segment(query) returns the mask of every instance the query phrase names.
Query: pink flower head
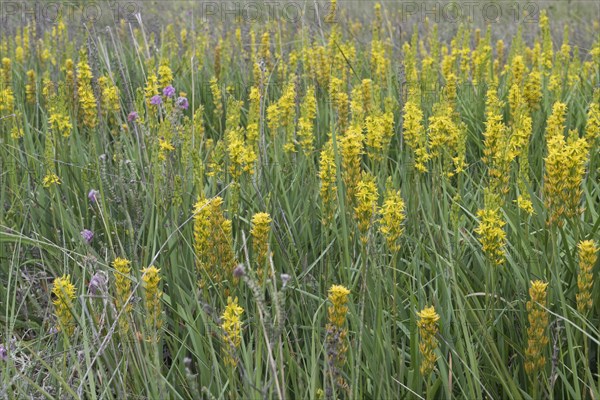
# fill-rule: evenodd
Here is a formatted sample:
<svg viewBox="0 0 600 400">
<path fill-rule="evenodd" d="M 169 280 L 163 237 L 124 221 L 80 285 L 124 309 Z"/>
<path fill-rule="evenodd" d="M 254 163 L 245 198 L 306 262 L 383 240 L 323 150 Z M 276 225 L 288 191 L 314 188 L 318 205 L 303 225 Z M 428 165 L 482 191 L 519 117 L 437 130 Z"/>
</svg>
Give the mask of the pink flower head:
<svg viewBox="0 0 600 400">
<path fill-rule="evenodd" d="M 85 229 L 80 232 L 81 236 L 87 244 L 90 244 L 94 236 L 94 234 L 91 230 Z"/>
<path fill-rule="evenodd" d="M 177 104 L 181 109 L 186 110 L 189 108 L 189 103 L 187 98 L 185 97 L 179 97 L 177 100 Z"/>
<path fill-rule="evenodd" d="M 150 104 L 158 106 L 158 105 L 162 104 L 162 99 L 160 95 L 154 95 L 150 100 Z"/>
<path fill-rule="evenodd" d="M 135 111 L 133 111 L 129 113 L 127 118 L 129 122 L 133 122 L 134 121 L 139 117 L 138 113 Z"/>
<path fill-rule="evenodd" d="M 171 84 L 163 89 L 163 95 L 166 97 L 173 97 L 175 94 L 175 89 Z"/>
<path fill-rule="evenodd" d="M 91 189 L 88 194 L 88 198 L 90 202 L 95 203 L 97 200 L 97 196 L 99 193 L 100 192 L 94 189 Z"/>
</svg>

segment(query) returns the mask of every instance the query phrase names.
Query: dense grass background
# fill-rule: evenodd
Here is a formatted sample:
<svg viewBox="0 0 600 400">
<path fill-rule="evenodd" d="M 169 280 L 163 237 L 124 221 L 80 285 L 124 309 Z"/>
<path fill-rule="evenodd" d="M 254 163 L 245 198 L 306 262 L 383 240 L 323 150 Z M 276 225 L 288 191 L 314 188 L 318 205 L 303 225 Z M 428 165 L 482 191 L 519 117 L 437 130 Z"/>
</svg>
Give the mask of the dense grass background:
<svg viewBox="0 0 600 400">
<path fill-rule="evenodd" d="M 600 398 L 598 362 L 600 294 L 593 290 L 593 310 L 586 316 L 576 312 L 578 241 L 599 238 L 600 187 L 598 145 L 594 143 L 584 179 L 581 216 L 560 227 L 549 227 L 542 194 L 546 120 L 557 99 L 568 104 L 567 127 L 583 134 L 590 102 L 598 100 L 599 67 L 597 55 L 591 77 L 578 70 L 581 83 L 550 92 L 545 81 L 541 108 L 534 112 L 529 155 L 533 216 L 515 206 L 515 176 L 502 214 L 508 241 L 505 266 L 493 267 L 486 258 L 475 233 L 487 178 L 482 158 L 486 86 L 459 85 L 457 107 L 467 131 L 466 172 L 453 180 L 442 176 L 443 165 L 431 163 L 428 174 L 417 173 L 402 134 L 403 78 L 402 44 L 409 39 L 415 22 L 421 39 L 430 36 L 432 25 L 415 16 L 408 20 L 384 2 L 382 39 L 389 39 L 391 65 L 385 80 L 380 80 L 380 102 L 389 95 L 394 101 L 394 137 L 382 164 L 362 156 L 361 166 L 374 174 L 382 198 L 389 177 L 406 202 L 405 230 L 399 252 L 390 252 L 374 221 L 367 244 L 361 244 L 355 220 L 340 179 L 336 217 L 330 225 L 323 226 L 318 174 L 320 150 L 330 135 L 341 135 L 327 89 L 317 87 L 317 116 L 314 127 L 316 152 L 285 154 L 283 134 L 270 135 L 264 110 L 280 97 L 291 72 L 278 73 L 279 64 L 288 65 L 291 51 L 326 44 L 331 27 L 320 15 L 301 29 L 283 17 L 264 25 L 213 17 L 194 20 L 184 2 L 167 5 L 145 3 L 138 19 L 109 27 L 66 20 L 65 36 L 52 36 L 52 24 L 39 22 L 28 52 L 18 62 L 14 34 L 23 35 L 26 24 L 14 20 L 5 27 L 0 58 L 10 57 L 16 115 L 0 115 L 0 343 L 7 351 L 1 362 L 0 398 L 321 398 L 332 385 L 326 359 L 327 289 L 337 283 L 350 289 L 347 362 L 342 370 L 355 398 Z M 268 212 L 273 219 L 270 240 L 272 277 L 260 287 L 252 280 L 227 281 L 198 289 L 198 282 L 209 278 L 197 273 L 193 229 L 193 208 L 200 195 L 223 197 L 225 214 L 231 220 L 235 254 L 248 272 L 256 268 L 250 243 L 250 219 L 255 212 Z M 255 31 L 258 44 L 264 31 L 269 31 L 275 71 L 268 71 L 260 120 L 264 137 L 253 175 L 242 174 L 237 195 L 228 168 L 230 160 L 207 144 L 225 137 L 225 118 L 217 115 L 209 80 L 216 75 L 227 115 L 228 99 L 244 100 L 244 122 L 253 78 L 249 30 Z M 96 98 L 101 98 L 96 78 L 107 75 L 120 89 L 120 111 L 100 118 L 96 129 L 85 128 L 73 92 L 65 96 L 73 127 L 68 139 L 52 133 L 48 126 L 49 106 L 42 93 L 44 72 L 54 83 L 66 82 L 65 62 L 69 57 L 77 64 L 84 53 L 90 62 Z M 536 383 L 529 380 L 523 366 L 528 324 L 526 308 L 530 280 L 549 281 L 547 364 Z M 372 4 L 340 3 L 336 22 L 343 34 L 342 44 L 354 44 L 358 55 L 347 63 L 351 87 L 374 75 L 370 59 Z M 549 10 L 556 51 L 561 47 L 562 20 L 572 22 L 571 41 L 585 62 L 599 34 L 597 6 L 577 2 L 570 8 L 559 3 L 533 3 Z M 147 78 L 163 62 L 173 70 L 175 88 L 186 93 L 191 107 L 160 125 L 147 115 L 143 92 Z M 119 335 L 113 304 L 114 292 L 113 260 L 119 256 L 132 260 L 133 308 L 129 335 Z M 158 342 L 148 341 L 140 270 L 151 265 L 160 268 L 164 321 Z M 430 377 L 421 376 L 416 312 L 432 304 L 440 316 L 436 370 Z M 243 338 L 237 368 L 224 364 L 220 320 L 229 295 L 237 296 L 243 309 Z M 78 327 L 71 337 L 56 331 L 51 292 L 53 279 L 69 273 L 78 290 L 72 311 Z M 520 24 L 527 47 L 538 37 L 538 24 L 511 18 L 491 24 L 493 46 L 501 38 L 509 45 Z M 159 161 L 158 138 L 171 133 L 175 150 Z M 449 44 L 459 25 L 439 20 L 440 41 Z M 25 87 L 29 69 L 36 71 L 35 102 L 26 102 Z M 108 276 L 107 288 L 93 295 L 88 286 L 96 272 Z M 300 61 L 298 68 L 300 94 L 315 80 Z M 60 185 L 42 186 L 49 162 L 61 181 Z M 427 119 L 439 92 L 424 95 L 421 106 Z M 505 74 L 499 80 L 499 94 L 506 101 L 509 90 Z M 223 172 L 210 177 L 211 163 L 223 163 Z M 83 228 L 96 234 L 89 245 L 80 236 Z M 126 116 L 135 109 L 143 119 L 129 123 Z M 14 124 L 24 131 L 21 139 L 10 137 Z M 474 28 L 488 22 L 479 20 L 465 25 L 474 37 Z M 90 189 L 99 190 L 96 203 L 87 199 Z M 243 46 L 239 48 L 234 32 L 239 26 Z M 334 390 L 332 397 L 349 397 L 345 391 Z M 341 175 L 341 161 L 336 149 L 336 168 Z M 510 47 L 503 61 L 510 65 Z M 291 276 L 285 285 L 281 273 Z"/>
</svg>

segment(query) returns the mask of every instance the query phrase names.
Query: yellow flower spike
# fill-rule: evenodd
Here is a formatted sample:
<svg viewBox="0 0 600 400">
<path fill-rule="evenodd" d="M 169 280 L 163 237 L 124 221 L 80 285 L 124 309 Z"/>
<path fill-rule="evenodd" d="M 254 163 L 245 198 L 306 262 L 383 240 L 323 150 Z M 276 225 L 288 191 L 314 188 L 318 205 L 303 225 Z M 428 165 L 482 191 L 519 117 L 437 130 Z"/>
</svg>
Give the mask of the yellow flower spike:
<svg viewBox="0 0 600 400">
<path fill-rule="evenodd" d="M 346 287 L 339 285 L 332 285 L 328 292 L 328 299 L 330 303 L 328 310 L 328 322 L 326 328 L 327 332 L 326 341 L 328 366 L 336 384 L 347 391 L 349 390 L 348 386 L 344 378 L 341 370 L 346 362 L 346 355 L 348 347 L 347 339 L 348 331 L 346 324 L 350 291 Z"/>
<path fill-rule="evenodd" d="M 371 159 L 381 162 L 387 154 L 391 140 L 393 136 L 393 128 L 394 122 L 392 112 L 388 112 L 378 115 L 368 115 L 365 122 L 367 132 L 365 138 L 368 154 Z"/>
<path fill-rule="evenodd" d="M 269 245 L 269 236 L 271 228 L 270 223 L 271 225 L 272 220 L 269 214 L 264 212 L 253 214 L 252 221 L 252 227 L 251 231 L 253 248 L 256 253 L 257 269 L 257 274 L 261 282 L 263 281 L 264 277 L 262 270 L 267 260 Z"/>
<path fill-rule="evenodd" d="M 53 130 L 57 133 L 64 137 L 69 137 L 71 133 L 72 129 L 72 124 L 69 116 L 55 108 L 51 106 L 51 112 L 48 118 L 48 123 Z"/>
<path fill-rule="evenodd" d="M 404 231 L 403 224 L 405 217 L 405 205 L 401 195 L 400 191 L 387 190 L 383 203 L 379 211 L 380 215 L 380 231 L 386 240 L 389 249 L 393 252 L 399 251 L 400 247 L 399 240 Z"/>
<path fill-rule="evenodd" d="M 111 82 L 109 78 L 105 76 L 101 76 L 103 77 L 98 78 L 98 82 L 102 95 L 101 107 L 103 115 L 106 116 L 112 113 L 118 113 L 120 110 L 119 90 L 117 86 Z"/>
<path fill-rule="evenodd" d="M 545 160 L 545 170 L 543 186 L 544 200 L 548 213 L 548 225 L 556 224 L 561 227 L 564 222 L 564 218 L 574 218 L 582 212 L 580 205 L 582 193 L 582 185 L 585 174 L 585 168 L 589 155 L 589 144 L 585 137 L 579 138 L 576 130 L 571 131 L 567 140 L 562 132 L 564 128 L 564 112 L 562 104 L 557 103 L 554 108 L 554 112 L 548 119 L 546 135 L 547 139 L 547 156 Z"/>
<path fill-rule="evenodd" d="M 361 179 L 356 186 L 355 201 L 356 205 L 354 209 L 360 234 L 360 238 L 363 244 L 367 244 L 369 230 L 373 223 L 375 215 L 378 209 L 377 204 L 379 196 L 377 186 L 375 181 L 375 177 L 368 173 L 364 172 Z"/>
<path fill-rule="evenodd" d="M 598 244 L 591 240 L 584 241 L 581 241 L 578 245 L 579 267 L 579 273 L 577 279 L 578 291 L 580 292 L 576 295 L 577 305 L 577 310 L 583 315 L 587 314 L 592 306 L 592 300 L 591 295 L 594 282 L 593 269 L 596 263 L 598 256 Z"/>
<path fill-rule="evenodd" d="M 525 370 L 533 382 L 537 377 L 538 372 L 546 365 L 545 350 L 550 340 L 546 334 L 549 318 L 548 313 L 545 309 L 547 305 L 547 289 L 548 283 L 538 280 L 531 282 L 529 291 L 530 299 L 526 305 L 528 316 L 529 326 L 527 330 L 527 348 L 525 354 Z"/>
<path fill-rule="evenodd" d="M 210 80 L 209 84 L 211 93 L 213 98 L 214 109 L 214 113 L 217 121 L 221 120 L 223 113 L 222 95 L 221 90 L 219 86 L 217 77 L 213 76 Z"/>
<path fill-rule="evenodd" d="M 142 285 L 145 291 L 145 305 L 147 313 L 146 320 L 146 324 L 151 340 L 156 341 L 159 336 L 159 332 L 162 326 L 162 309 L 160 300 L 162 296 L 162 292 L 159 287 L 160 281 L 161 279 L 159 275 L 160 270 L 154 266 L 150 266 L 141 270 L 142 274 Z"/>
<path fill-rule="evenodd" d="M 222 209 L 223 200 L 220 196 L 208 200 L 201 197 L 195 206 L 194 215 L 194 247 L 196 259 L 197 272 L 200 274 L 206 274 L 208 279 L 215 285 L 220 285 L 223 278 L 227 276 L 227 272 L 231 273 L 236 265 L 236 261 L 232 245 L 232 240 L 231 221 L 224 217 Z M 199 284 L 201 287 L 205 287 L 205 280 L 200 279 Z"/>
<path fill-rule="evenodd" d="M 348 296 L 351 292 L 343 286 L 339 285 L 332 285 L 329 290 L 328 298 L 331 303 L 330 307 L 328 308 L 329 322 L 333 325 L 339 328 L 343 327 L 346 320 L 346 315 L 348 311 L 347 302 L 348 304 Z"/>
<path fill-rule="evenodd" d="M 83 125 L 91 129 L 95 128 L 97 124 L 97 105 L 92 86 L 92 72 L 87 60 L 85 50 L 80 51 L 80 61 L 77 65 L 77 81 L 78 85 L 77 90 L 82 117 Z"/>
<path fill-rule="evenodd" d="M 63 276 L 55 279 L 53 285 L 52 292 L 55 297 L 53 301 L 56 316 L 59 323 L 58 329 L 63 332 L 68 336 L 72 336 L 75 329 L 75 320 L 72 314 L 73 302 L 76 296 L 75 295 L 76 290 L 75 287 L 71 282 L 70 275 L 63 275 Z"/>
<path fill-rule="evenodd" d="M 587 115 L 587 119 L 585 131 L 585 136 L 589 143 L 591 145 L 600 140 L 600 106 L 596 101 L 590 104 L 589 110 Z"/>
<path fill-rule="evenodd" d="M 497 208 L 488 208 L 477 211 L 480 220 L 479 225 L 474 231 L 479 235 L 479 240 L 482 245 L 484 253 L 494 266 L 501 266 L 505 261 L 505 257 L 504 248 L 506 244 L 506 233 L 503 228 L 505 223 L 500 214 L 500 210 Z"/>
<path fill-rule="evenodd" d="M 344 81 L 337 77 L 331 76 L 329 80 L 329 95 L 334 109 L 337 114 L 337 125 L 339 130 L 343 131 L 347 128 L 349 121 L 349 98 L 344 86 Z M 326 71 L 330 71 L 328 67 Z"/>
<path fill-rule="evenodd" d="M 258 87 L 254 86 L 250 89 L 249 98 L 249 107 L 247 119 L 246 133 L 246 137 L 248 144 L 254 151 L 256 154 L 258 151 L 258 142 L 260 131 L 259 127 L 260 117 L 260 105 L 261 97 L 260 92 Z"/>
<path fill-rule="evenodd" d="M 364 137 L 361 126 L 353 125 L 338 139 L 341 156 L 342 177 L 346 190 L 348 205 L 354 204 L 356 187 L 360 179 L 360 173 L 361 157 L 363 153 L 363 143 Z"/>
<path fill-rule="evenodd" d="M 34 70 L 28 70 L 26 76 L 27 74 L 27 83 L 25 86 L 26 101 L 30 104 L 34 104 L 36 100 L 36 75 Z"/>
<path fill-rule="evenodd" d="M 337 184 L 336 167 L 332 143 L 330 139 L 324 146 L 320 155 L 319 167 L 320 193 L 323 208 L 322 211 L 322 222 L 325 226 L 333 219 L 335 210 L 335 205 L 337 201 Z"/>
<path fill-rule="evenodd" d="M 128 319 L 128 315 L 132 310 L 132 303 L 127 301 L 131 295 L 131 281 L 130 277 L 131 269 L 131 262 L 125 258 L 117 257 L 112 264 L 115 270 L 114 273 L 116 290 L 115 301 L 115 306 L 118 314 L 122 312 L 119 322 L 120 329 L 122 334 L 126 334 L 129 328 Z"/>
<path fill-rule="evenodd" d="M 542 35 L 542 43 L 541 64 L 542 70 L 547 77 L 552 70 L 554 54 L 552 40 L 549 23 L 549 19 L 547 15 L 546 10 L 542 10 L 540 14 L 539 21 L 539 25 Z"/>
<path fill-rule="evenodd" d="M 430 155 L 427 150 L 426 145 L 427 140 L 425 130 L 422 124 L 423 118 L 423 113 L 417 104 L 409 100 L 405 103 L 404 108 L 403 136 L 407 143 L 414 153 L 415 157 L 415 168 L 421 173 L 427 172 L 426 162 L 430 159 Z"/>
<path fill-rule="evenodd" d="M 144 91 L 147 105 L 150 107 L 150 102 L 152 97 L 159 94 L 159 87 L 158 78 L 155 73 L 152 73 L 148 75 L 145 88 Z"/>
<path fill-rule="evenodd" d="M 158 70 L 159 80 L 158 79 L 159 88 L 163 89 L 168 86 L 172 84 L 173 80 L 173 74 L 171 69 L 166 62 L 159 66 Z"/>
<path fill-rule="evenodd" d="M 56 183 L 57 185 L 61 184 L 60 178 L 55 174 L 51 173 L 45 176 L 42 181 L 43 187 L 48 188 Z"/>
<path fill-rule="evenodd" d="M 438 341 L 436 337 L 438 330 L 438 324 L 440 317 L 433 306 L 424 308 L 421 312 L 416 313 L 419 318 L 417 323 L 420 339 L 419 344 L 419 348 L 422 358 L 420 371 L 423 376 L 429 375 L 434 369 L 437 358 L 435 351 L 438 346 Z"/>
<path fill-rule="evenodd" d="M 227 300 L 227 305 L 221 318 L 222 322 L 221 325 L 223 332 L 222 338 L 225 346 L 225 364 L 233 367 L 237 367 L 237 361 L 236 352 L 239 348 L 241 344 L 241 340 L 242 326 L 241 317 L 244 313 L 244 309 L 238 305 L 238 298 L 233 299 L 229 296 Z"/>
<path fill-rule="evenodd" d="M 503 121 L 502 112 L 503 103 L 499 100 L 496 86 L 492 86 L 487 92 L 486 97 L 486 123 L 485 123 L 483 159 L 488 168 L 488 182 L 489 191 L 498 201 L 497 206 L 502 206 L 509 189 L 510 167 L 512 159 L 512 154 L 510 146 L 510 131 Z"/>
<path fill-rule="evenodd" d="M 309 86 L 306 91 L 306 93 L 301 106 L 301 116 L 298 122 L 298 133 L 297 133 L 300 145 L 305 155 L 309 156 L 314 149 L 314 122 L 317 110 L 316 106 L 315 87 L 313 86 Z"/>
</svg>

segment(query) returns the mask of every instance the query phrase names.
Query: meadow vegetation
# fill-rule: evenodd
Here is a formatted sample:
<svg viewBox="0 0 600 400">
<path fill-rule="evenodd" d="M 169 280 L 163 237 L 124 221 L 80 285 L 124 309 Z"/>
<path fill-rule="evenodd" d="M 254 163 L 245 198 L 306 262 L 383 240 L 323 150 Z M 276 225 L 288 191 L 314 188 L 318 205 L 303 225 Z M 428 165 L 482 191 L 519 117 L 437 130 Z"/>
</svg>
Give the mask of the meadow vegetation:
<svg viewBox="0 0 600 400">
<path fill-rule="evenodd" d="M 191 18 L 183 2 L 142 7 L 172 7 L 168 18 L 150 30 L 143 10 L 108 26 L 90 23 L 74 26 L 66 16 L 45 25 L 33 20 L 4 25 L 0 51 L 0 398 L 171 399 L 225 398 L 388 399 L 600 399 L 600 295 L 598 289 L 598 249 L 600 233 L 600 29 L 595 12 L 571 18 L 547 8 L 509 26 L 495 21 L 451 23 L 413 16 L 408 21 L 388 3 L 368 3 L 369 13 L 352 13 L 352 3 L 332 1 L 309 23 L 282 18 L 261 23 L 215 15 Z"/>
</svg>

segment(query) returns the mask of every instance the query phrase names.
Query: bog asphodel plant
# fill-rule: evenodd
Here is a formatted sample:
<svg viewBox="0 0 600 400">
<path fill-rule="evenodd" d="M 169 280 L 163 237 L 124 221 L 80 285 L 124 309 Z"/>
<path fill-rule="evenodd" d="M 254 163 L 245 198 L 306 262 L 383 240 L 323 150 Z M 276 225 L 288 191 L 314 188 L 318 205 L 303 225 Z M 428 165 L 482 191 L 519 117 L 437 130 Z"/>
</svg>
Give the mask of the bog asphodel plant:
<svg viewBox="0 0 600 400">
<path fill-rule="evenodd" d="M 549 339 L 547 333 L 549 318 L 547 308 L 547 290 L 548 284 L 540 280 L 531 281 L 529 291 L 530 299 L 526 305 L 528 316 L 529 326 L 527 330 L 527 348 L 525 354 L 525 369 L 531 380 L 536 381 L 538 372 L 546 365 L 546 359 L 545 354 Z"/>
<path fill-rule="evenodd" d="M 422 358 L 421 362 L 420 371 L 423 376 L 428 376 L 434 369 L 437 358 L 435 352 L 438 346 L 438 341 L 436 337 L 439 328 L 438 324 L 440 317 L 433 306 L 429 307 L 425 307 L 421 312 L 416 313 L 419 318 L 417 325 L 419 332 L 420 341 L 419 342 L 419 349 Z"/>
<path fill-rule="evenodd" d="M 363 144 L 364 136 L 362 132 L 362 127 L 358 125 L 352 125 L 339 139 L 339 148 L 341 156 L 342 172 L 342 177 L 346 190 L 347 201 L 350 206 L 354 204 L 356 189 L 361 177 L 361 160 L 363 152 Z"/>
<path fill-rule="evenodd" d="M 328 322 L 326 327 L 327 333 L 326 343 L 327 347 L 327 359 L 329 370 L 337 386 L 349 392 L 349 387 L 342 374 L 341 371 L 346 361 L 346 355 L 348 347 L 347 339 L 348 331 L 346 324 L 350 291 L 345 287 L 341 285 L 332 285 L 329 290 L 328 295 L 328 299 L 330 303 L 328 310 Z"/>
<path fill-rule="evenodd" d="M 126 334 L 129 328 L 128 317 L 132 310 L 132 302 L 128 301 L 131 295 L 131 280 L 130 276 L 131 270 L 131 263 L 128 259 L 117 257 L 112 264 L 115 270 L 114 272 L 116 292 L 115 295 L 115 305 L 117 313 L 121 313 L 119 320 L 119 325 L 122 334 Z"/>
<path fill-rule="evenodd" d="M 399 190 L 395 191 L 390 187 L 388 187 L 382 205 L 379 210 L 380 217 L 379 221 L 380 231 L 386 240 L 389 249 L 393 252 L 400 250 L 400 239 L 404 231 L 403 222 L 405 218 L 405 205 Z"/>
<path fill-rule="evenodd" d="M 562 226 L 564 219 L 573 218 L 581 214 L 580 204 L 582 193 L 582 185 L 585 174 L 585 167 L 588 160 L 589 145 L 585 137 L 580 138 L 575 130 L 570 131 L 567 139 L 563 134 L 565 109 L 561 103 L 556 103 L 552 114 L 549 118 L 546 130 L 548 152 L 545 161 L 545 171 L 543 187 L 545 205 L 548 211 L 548 224 Z"/>
<path fill-rule="evenodd" d="M 142 274 L 142 285 L 144 289 L 145 298 L 146 318 L 146 326 L 150 341 L 155 341 L 159 338 L 162 325 L 162 309 L 161 302 L 162 292 L 159 286 L 161 278 L 159 274 L 161 270 L 153 266 L 141 270 Z"/>
<path fill-rule="evenodd" d="M 379 195 L 377 185 L 375 181 L 375 177 L 369 173 L 363 172 L 362 176 L 356 187 L 355 197 L 356 197 L 354 210 L 358 225 L 358 229 L 360 233 L 360 239 L 363 244 L 367 244 L 370 229 L 374 222 L 376 214 L 378 210 L 378 203 Z"/>
<path fill-rule="evenodd" d="M 92 86 L 92 72 L 87 60 L 87 56 L 85 50 L 80 51 L 80 60 L 77 66 L 77 78 L 78 88 L 79 108 L 83 125 L 91 129 L 95 128 L 97 124 L 97 105 Z"/>
<path fill-rule="evenodd" d="M 271 225 L 272 220 L 269 214 L 264 212 L 256 213 L 252 218 L 252 228 L 251 230 L 253 251 L 255 251 L 257 266 L 257 274 L 261 283 L 264 278 L 263 268 L 267 260 L 269 245 L 269 236 L 271 228 L 270 223 Z"/>
<path fill-rule="evenodd" d="M 501 215 L 501 210 L 497 207 L 488 207 L 478 211 L 479 224 L 475 231 L 479 235 L 479 240 L 482 245 L 483 251 L 486 256 L 494 266 L 499 266 L 503 264 L 505 260 L 504 248 L 506 243 L 506 233 L 503 228 L 505 223 Z"/>
<path fill-rule="evenodd" d="M 228 296 L 227 305 L 221 318 L 221 327 L 223 332 L 222 337 L 224 347 L 225 357 L 224 355 L 225 364 L 232 367 L 236 367 L 238 358 L 236 354 L 241 344 L 242 323 L 241 319 L 244 309 L 238 305 L 238 298 L 233 299 Z"/>
<path fill-rule="evenodd" d="M 580 242 L 578 245 L 579 271 L 577 279 L 578 293 L 576 296 L 577 304 L 577 309 L 582 315 L 586 315 L 592 308 L 592 290 L 594 283 L 593 269 L 596 263 L 598 255 L 598 245 L 593 240 L 586 240 Z"/>
<path fill-rule="evenodd" d="M 232 242 L 232 226 L 231 220 L 227 219 L 223 214 L 222 208 L 223 200 L 221 197 L 215 197 L 211 199 L 200 198 L 195 206 L 194 215 L 194 248 L 195 252 L 197 269 L 199 274 L 207 274 L 204 278 L 208 278 L 212 284 L 217 285 L 232 271 L 236 264 L 235 256 L 233 251 Z M 206 280 L 201 278 L 198 284 L 202 287 L 206 287 Z"/>
<path fill-rule="evenodd" d="M 335 207 L 337 200 L 337 185 L 336 166 L 332 142 L 329 140 L 324 146 L 320 154 L 319 168 L 320 190 L 320 194 L 322 205 L 322 218 L 321 218 L 323 225 L 328 225 L 334 217 Z"/>
<path fill-rule="evenodd" d="M 69 337 L 73 335 L 75 328 L 75 319 L 72 313 L 74 303 L 76 288 L 71 282 L 71 278 L 70 275 L 64 275 L 55 279 L 53 285 L 52 292 L 55 297 L 53 301 L 56 316 L 58 320 L 58 329 L 63 332 Z"/>
</svg>

